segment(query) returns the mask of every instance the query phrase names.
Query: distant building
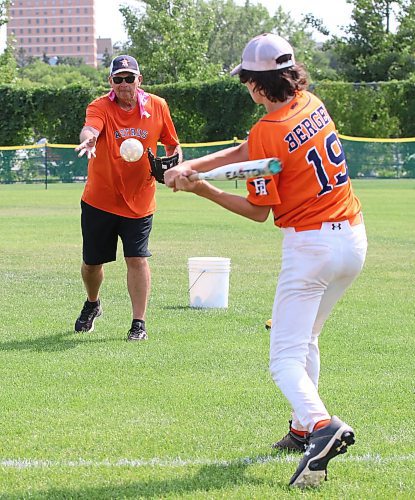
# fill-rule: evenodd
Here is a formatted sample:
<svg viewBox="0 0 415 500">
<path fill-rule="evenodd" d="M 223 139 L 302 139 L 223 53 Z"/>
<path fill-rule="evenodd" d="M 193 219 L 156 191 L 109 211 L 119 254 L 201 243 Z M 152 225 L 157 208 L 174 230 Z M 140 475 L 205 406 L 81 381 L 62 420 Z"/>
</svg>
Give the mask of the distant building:
<svg viewBox="0 0 415 500">
<path fill-rule="evenodd" d="M 100 37 L 96 39 L 97 53 L 97 59 L 98 65 L 102 64 L 103 62 L 104 57 L 107 52 L 108 56 L 112 58 L 113 53 L 113 49 L 112 42 L 111 38 L 100 38 Z"/>
<path fill-rule="evenodd" d="M 82 58 L 85 63 L 97 67 L 97 44 L 95 30 L 95 9 L 94 0 L 14 0 L 9 12 L 9 20 L 7 26 L 7 36 L 13 36 L 16 40 L 16 48 L 24 50 L 27 56 L 52 59 L 56 57 L 67 58 Z"/>
</svg>

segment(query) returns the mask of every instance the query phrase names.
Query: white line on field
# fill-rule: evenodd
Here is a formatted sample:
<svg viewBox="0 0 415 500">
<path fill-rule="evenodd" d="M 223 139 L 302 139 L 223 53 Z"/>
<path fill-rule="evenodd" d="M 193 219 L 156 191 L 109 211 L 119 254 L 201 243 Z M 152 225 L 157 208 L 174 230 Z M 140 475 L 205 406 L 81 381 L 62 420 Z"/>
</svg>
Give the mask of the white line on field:
<svg viewBox="0 0 415 500">
<path fill-rule="evenodd" d="M 14 469 L 37 468 L 74 467 L 137 467 L 177 467 L 200 466 L 214 466 L 223 467 L 272 463 L 287 463 L 299 461 L 299 457 L 291 455 L 281 455 L 279 456 L 260 456 L 251 458 L 249 457 L 240 459 L 230 460 L 190 459 L 175 458 L 169 459 L 154 458 L 145 460 L 137 459 L 129 459 L 125 458 L 117 460 L 87 460 L 82 458 L 75 460 L 48 460 L 26 459 L 0 459 L 0 467 Z M 378 454 L 367 454 L 358 456 L 351 455 L 344 457 L 339 457 L 338 460 L 345 462 L 358 462 L 378 464 L 384 464 L 415 461 L 415 454 L 411 454 L 398 456 L 387 456 L 383 457 Z"/>
</svg>

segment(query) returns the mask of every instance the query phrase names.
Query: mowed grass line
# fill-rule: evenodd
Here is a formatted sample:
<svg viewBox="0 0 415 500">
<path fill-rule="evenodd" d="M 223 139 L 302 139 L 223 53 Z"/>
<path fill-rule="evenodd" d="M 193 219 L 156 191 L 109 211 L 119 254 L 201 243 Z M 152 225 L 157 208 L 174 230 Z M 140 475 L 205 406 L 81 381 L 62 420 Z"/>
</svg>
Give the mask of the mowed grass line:
<svg viewBox="0 0 415 500">
<path fill-rule="evenodd" d="M 329 318 L 321 339 L 322 365 L 321 393 L 329 409 L 355 426 L 358 443 L 329 468 L 329 481 L 316 491 L 296 492 L 286 487 L 297 460 L 270 454 L 270 444 L 286 432 L 289 408 L 268 374 L 268 335 L 263 325 L 270 314 L 280 262 L 281 233 L 271 223 L 255 224 L 186 193 L 173 193 L 161 186 L 158 190 L 158 210 L 151 239 L 153 285 L 148 314 L 149 341 L 138 345 L 124 342 L 130 321 L 130 305 L 125 286 L 125 268 L 120 251 L 118 262 L 107 265 L 102 294 L 104 316 L 98 320 L 93 335 L 74 335 L 71 329 L 85 297 L 79 274 L 81 252 L 79 213 L 80 185 L 22 186 L 0 186 L 0 475 L 0 498 L 413 498 L 414 481 L 414 310 L 413 306 L 415 181 L 363 181 L 353 183 L 363 205 L 369 240 L 368 259 L 363 273 Z M 199 310 L 189 309 L 187 259 L 193 256 L 222 256 L 232 258 L 229 310 Z M 243 195 L 244 190 L 228 183 L 221 186 Z"/>
</svg>

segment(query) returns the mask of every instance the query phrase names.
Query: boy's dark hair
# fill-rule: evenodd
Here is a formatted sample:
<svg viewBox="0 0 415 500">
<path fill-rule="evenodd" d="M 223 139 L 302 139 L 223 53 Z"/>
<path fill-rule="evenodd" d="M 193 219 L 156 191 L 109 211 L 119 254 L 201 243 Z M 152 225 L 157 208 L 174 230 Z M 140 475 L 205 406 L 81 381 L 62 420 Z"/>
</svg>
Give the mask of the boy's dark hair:
<svg viewBox="0 0 415 500">
<path fill-rule="evenodd" d="M 294 66 L 278 70 L 262 71 L 252 71 L 242 69 L 239 74 L 240 82 L 244 84 L 250 82 L 254 84 L 254 90 L 259 92 L 272 102 L 282 101 L 283 102 L 288 98 L 293 96 L 298 91 L 308 88 L 308 76 L 304 67 L 300 64 L 295 64 Z M 282 64 L 290 59 L 291 55 L 283 55 L 275 61 Z"/>
</svg>

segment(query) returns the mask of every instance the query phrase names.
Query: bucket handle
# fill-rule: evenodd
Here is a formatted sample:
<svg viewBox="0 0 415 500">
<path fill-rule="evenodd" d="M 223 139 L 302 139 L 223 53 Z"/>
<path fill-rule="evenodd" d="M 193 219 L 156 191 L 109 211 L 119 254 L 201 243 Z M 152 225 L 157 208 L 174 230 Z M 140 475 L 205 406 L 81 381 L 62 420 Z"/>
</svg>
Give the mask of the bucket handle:
<svg viewBox="0 0 415 500">
<path fill-rule="evenodd" d="M 189 286 L 188 292 L 189 292 L 200 278 L 206 271 L 206 269 L 204 269 L 199 275 L 190 287 Z"/>
</svg>

